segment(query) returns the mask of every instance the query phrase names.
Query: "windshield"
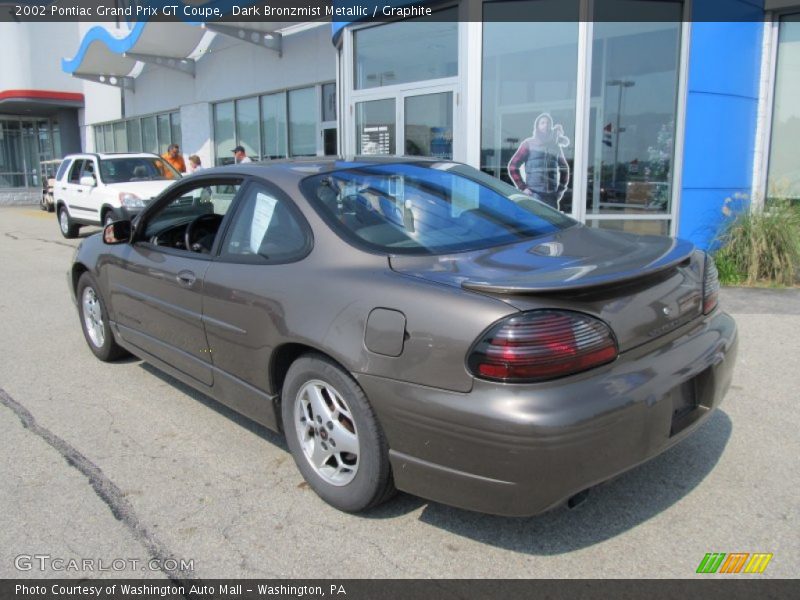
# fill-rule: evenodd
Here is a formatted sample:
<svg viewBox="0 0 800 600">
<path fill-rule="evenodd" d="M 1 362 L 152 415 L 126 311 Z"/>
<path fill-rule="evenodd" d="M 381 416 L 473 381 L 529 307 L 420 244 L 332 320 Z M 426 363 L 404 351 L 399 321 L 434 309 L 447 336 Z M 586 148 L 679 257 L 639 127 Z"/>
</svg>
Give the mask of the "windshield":
<svg viewBox="0 0 800 600">
<path fill-rule="evenodd" d="M 128 182 L 179 179 L 181 176 L 174 168 L 160 157 L 132 157 L 100 159 L 100 173 L 102 181 L 109 184 Z"/>
<path fill-rule="evenodd" d="M 432 167 L 407 163 L 363 166 L 312 177 L 303 182 L 302 189 L 311 202 L 328 222 L 347 239 L 371 249 L 394 254 L 437 254 L 478 249 L 522 241 L 569 227 L 575 224 L 574 220 L 496 179 L 470 167 L 453 163 L 434 163 Z"/>
</svg>

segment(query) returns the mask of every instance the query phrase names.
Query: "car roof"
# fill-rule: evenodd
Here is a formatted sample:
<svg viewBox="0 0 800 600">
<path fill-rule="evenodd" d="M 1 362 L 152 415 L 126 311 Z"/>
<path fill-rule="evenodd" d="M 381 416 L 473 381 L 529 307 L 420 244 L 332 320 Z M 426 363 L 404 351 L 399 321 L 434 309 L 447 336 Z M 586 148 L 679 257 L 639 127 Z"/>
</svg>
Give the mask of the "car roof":
<svg viewBox="0 0 800 600">
<path fill-rule="evenodd" d="M 256 162 L 234 164 L 204 169 L 199 172 L 202 176 L 215 175 L 253 175 L 262 177 L 282 183 L 296 182 L 311 176 L 343 170 L 376 165 L 411 164 L 427 167 L 445 164 L 460 164 L 450 160 L 424 157 L 388 156 L 356 156 L 354 157 L 314 157 L 271 160 Z"/>
<path fill-rule="evenodd" d="M 64 160 L 80 158 L 97 158 L 101 159 L 120 158 L 130 158 L 139 157 L 150 158 L 155 157 L 160 158 L 157 154 L 142 152 L 120 153 L 94 153 L 89 152 L 85 153 L 79 153 L 69 154 L 64 157 Z"/>
</svg>

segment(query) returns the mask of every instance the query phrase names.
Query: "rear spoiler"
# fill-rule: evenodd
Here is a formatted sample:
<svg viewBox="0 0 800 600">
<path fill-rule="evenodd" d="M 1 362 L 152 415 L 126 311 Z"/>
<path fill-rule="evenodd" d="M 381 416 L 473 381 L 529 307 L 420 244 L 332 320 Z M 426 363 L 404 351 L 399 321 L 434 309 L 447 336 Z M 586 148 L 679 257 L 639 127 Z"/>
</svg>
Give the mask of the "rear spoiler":
<svg viewBox="0 0 800 600">
<path fill-rule="evenodd" d="M 672 248 L 651 263 L 644 265 L 639 264 L 629 269 L 619 269 L 619 265 L 588 264 L 584 263 L 571 267 L 567 266 L 552 271 L 528 273 L 517 278 L 491 282 L 467 279 L 461 281 L 461 287 L 467 290 L 486 293 L 523 295 L 528 294 L 556 293 L 616 285 L 664 272 L 679 266 L 689 265 L 695 248 L 692 243 L 682 240 L 674 240 Z"/>
</svg>

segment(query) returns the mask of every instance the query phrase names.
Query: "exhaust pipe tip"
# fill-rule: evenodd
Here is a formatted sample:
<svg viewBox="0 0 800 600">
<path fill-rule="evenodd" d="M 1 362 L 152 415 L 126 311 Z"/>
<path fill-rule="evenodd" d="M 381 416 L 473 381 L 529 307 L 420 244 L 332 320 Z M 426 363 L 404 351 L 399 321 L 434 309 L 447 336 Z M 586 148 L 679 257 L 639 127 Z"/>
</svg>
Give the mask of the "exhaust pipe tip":
<svg viewBox="0 0 800 600">
<path fill-rule="evenodd" d="M 588 497 L 590 490 L 589 488 L 577 493 L 571 497 L 567 501 L 567 507 L 570 509 L 574 509 L 585 502 Z"/>
</svg>

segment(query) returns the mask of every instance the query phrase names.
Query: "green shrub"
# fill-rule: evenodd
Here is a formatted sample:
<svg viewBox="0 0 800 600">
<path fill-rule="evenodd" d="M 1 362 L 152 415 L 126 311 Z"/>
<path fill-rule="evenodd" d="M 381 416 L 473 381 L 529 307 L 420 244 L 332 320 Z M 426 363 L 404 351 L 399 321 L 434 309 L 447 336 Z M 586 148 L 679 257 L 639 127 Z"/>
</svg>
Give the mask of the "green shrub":
<svg viewBox="0 0 800 600">
<path fill-rule="evenodd" d="M 747 210 L 734 216 L 727 225 L 720 237 L 722 248 L 716 253 L 715 258 L 722 284 L 760 284 L 790 286 L 795 284 L 800 265 L 800 210 L 786 201 L 773 201 L 768 208 L 751 211 Z"/>
</svg>

